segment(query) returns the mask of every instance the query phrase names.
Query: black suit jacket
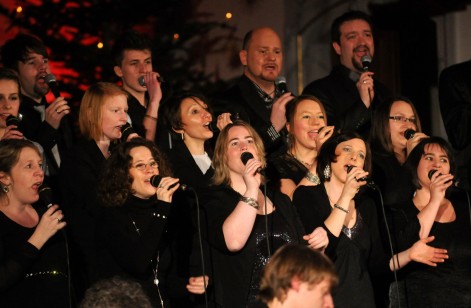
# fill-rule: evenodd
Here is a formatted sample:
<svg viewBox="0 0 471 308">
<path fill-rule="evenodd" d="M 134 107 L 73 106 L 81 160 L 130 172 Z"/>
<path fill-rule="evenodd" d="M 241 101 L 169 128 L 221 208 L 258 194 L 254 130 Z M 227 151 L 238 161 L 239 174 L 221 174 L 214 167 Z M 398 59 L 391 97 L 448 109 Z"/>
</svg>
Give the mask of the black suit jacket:
<svg viewBox="0 0 471 308">
<path fill-rule="evenodd" d="M 392 97 L 391 93 L 382 83 L 375 79 L 374 84 L 374 98 L 371 104 L 370 108 L 366 108 L 360 97 L 355 81 L 350 77 L 351 71 L 345 67 L 340 65 L 334 67 L 329 75 L 321 79 L 315 80 L 305 87 L 303 94 L 313 95 L 320 99 L 326 109 L 328 125 L 335 125 L 336 129 L 355 131 L 365 136 L 369 133 L 371 125 L 372 114 L 379 104 L 384 102 Z"/>
<path fill-rule="evenodd" d="M 471 89 L 471 60 L 463 63 L 457 64 L 444 69 L 440 75 L 439 82 L 439 97 L 441 113 L 449 141 L 455 149 L 460 151 L 457 153 L 458 173 L 461 178 L 464 185 L 467 189 L 471 189 Z"/>
<path fill-rule="evenodd" d="M 257 132 L 261 137 L 264 143 L 265 149 L 268 154 L 272 153 L 283 147 L 284 145 L 282 136 L 286 134 L 284 129 L 279 133 L 274 134 L 274 129 L 270 120 L 271 112 L 271 108 L 267 108 L 265 102 L 259 95 L 256 88 L 250 79 L 243 74 L 233 86 L 215 97 L 212 103 L 212 107 L 214 111 L 215 116 L 225 112 L 230 112 L 233 116 L 238 115 L 240 119 L 250 124 Z"/>
</svg>

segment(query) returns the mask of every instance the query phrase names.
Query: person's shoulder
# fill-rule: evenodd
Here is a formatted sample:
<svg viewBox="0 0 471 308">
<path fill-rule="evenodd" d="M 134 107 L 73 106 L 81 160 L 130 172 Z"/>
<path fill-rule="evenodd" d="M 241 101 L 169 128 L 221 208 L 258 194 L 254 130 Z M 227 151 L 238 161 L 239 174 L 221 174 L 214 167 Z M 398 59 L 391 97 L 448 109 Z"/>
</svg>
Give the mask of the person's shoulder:
<svg viewBox="0 0 471 308">
<path fill-rule="evenodd" d="M 462 75 L 466 75 L 471 76 L 471 60 L 468 61 L 455 64 L 454 64 L 443 69 L 439 76 L 442 78 L 447 78 L 445 77 L 452 78 L 457 76 L 459 77 Z"/>
</svg>

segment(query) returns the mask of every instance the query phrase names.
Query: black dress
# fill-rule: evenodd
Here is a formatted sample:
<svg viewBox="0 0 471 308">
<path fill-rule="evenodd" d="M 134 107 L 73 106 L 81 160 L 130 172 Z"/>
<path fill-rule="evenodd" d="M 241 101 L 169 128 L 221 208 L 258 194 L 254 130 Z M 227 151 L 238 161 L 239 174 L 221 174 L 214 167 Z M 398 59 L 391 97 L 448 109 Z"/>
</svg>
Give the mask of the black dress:
<svg viewBox="0 0 471 308">
<path fill-rule="evenodd" d="M 400 272 L 402 279 L 400 286 L 402 300 L 401 307 L 471 307 L 471 230 L 470 211 L 466 196 L 463 192 L 452 192 L 446 196 L 453 206 L 456 214 L 456 220 L 448 223 L 434 222 L 430 234 L 436 237 L 430 245 L 439 248 L 447 249 L 449 257 L 444 263 L 439 263 L 436 268 L 418 263 L 411 263 Z M 417 215 L 419 211 L 410 199 L 407 203 L 401 205 L 393 212 L 392 219 L 397 228 L 396 239 L 400 250 L 409 247 L 419 239 L 420 224 Z M 396 292 L 392 292 L 391 296 L 396 296 Z"/>
<path fill-rule="evenodd" d="M 355 200 L 357 212 L 357 220 L 355 226 L 340 233 L 339 237 L 334 236 L 327 228 L 324 223 L 332 210 L 324 184 L 315 186 L 301 186 L 297 188 L 293 196 L 293 202 L 298 211 L 301 220 L 308 233 L 320 226 L 327 230 L 329 240 L 329 244 L 326 249 L 326 253 L 333 261 L 339 277 L 339 285 L 333 293 L 335 307 L 375 307 L 375 302 L 371 274 L 384 273 L 389 270 L 389 258 L 384 253 L 381 243 L 378 229 L 376 208 L 374 202 L 366 195 L 356 195 Z M 352 232 L 351 239 L 345 234 Z"/>
<path fill-rule="evenodd" d="M 40 251 L 27 241 L 34 232 L 35 228 L 26 228 L 16 223 L 0 212 L 0 256 L 1 260 L 0 273 L 0 307 L 69 307 L 69 298 L 68 279 L 66 247 L 62 232 L 59 232 L 49 239 Z M 46 211 L 38 211 L 39 218 Z"/>
<path fill-rule="evenodd" d="M 166 282 L 159 269 L 163 267 L 162 263 L 169 262 L 162 259 L 159 253 L 161 240 L 165 230 L 170 209 L 170 203 L 157 200 L 155 196 L 149 199 L 141 199 L 131 195 L 124 205 L 119 207 L 107 207 L 103 209 L 100 224 L 97 224 L 97 236 L 98 276 L 103 279 L 119 275 L 133 279 L 139 282 L 155 307 L 160 307 L 159 291 L 162 299 L 166 300 Z M 159 288 L 154 284 L 155 272 L 157 272 L 159 283 Z"/>
<path fill-rule="evenodd" d="M 250 307 L 257 304 L 253 300 L 259 286 L 260 270 L 268 261 L 265 226 L 265 216 L 261 215 L 257 216 L 252 232 L 248 239 L 246 244 L 240 251 L 234 252 L 229 251 L 226 245 L 222 227 L 226 219 L 232 212 L 238 203 L 240 195 L 230 187 L 226 186 L 213 187 L 204 195 L 202 203 L 211 230 L 204 237 L 210 244 L 214 265 L 214 288 L 216 300 L 216 304 L 222 307 Z M 280 247 L 287 243 L 304 243 L 302 237 L 305 233 L 295 210 L 287 196 L 279 192 L 268 194 L 275 207 L 275 211 L 268 215 L 269 240 L 272 254 Z"/>
</svg>

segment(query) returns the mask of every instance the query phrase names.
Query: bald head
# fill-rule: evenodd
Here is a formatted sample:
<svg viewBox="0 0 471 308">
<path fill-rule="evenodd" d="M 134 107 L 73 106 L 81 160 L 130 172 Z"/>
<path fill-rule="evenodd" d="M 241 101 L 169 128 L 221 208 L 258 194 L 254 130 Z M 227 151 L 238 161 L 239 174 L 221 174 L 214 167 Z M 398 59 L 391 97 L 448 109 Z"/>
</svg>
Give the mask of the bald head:
<svg viewBox="0 0 471 308">
<path fill-rule="evenodd" d="M 254 82 L 261 86 L 272 84 L 279 75 L 281 71 L 283 62 L 282 53 L 282 47 L 281 40 L 277 33 L 272 29 L 268 27 L 261 27 L 248 32 L 244 38 L 243 48 L 240 52 L 240 60 L 244 67 L 244 74 Z"/>
</svg>

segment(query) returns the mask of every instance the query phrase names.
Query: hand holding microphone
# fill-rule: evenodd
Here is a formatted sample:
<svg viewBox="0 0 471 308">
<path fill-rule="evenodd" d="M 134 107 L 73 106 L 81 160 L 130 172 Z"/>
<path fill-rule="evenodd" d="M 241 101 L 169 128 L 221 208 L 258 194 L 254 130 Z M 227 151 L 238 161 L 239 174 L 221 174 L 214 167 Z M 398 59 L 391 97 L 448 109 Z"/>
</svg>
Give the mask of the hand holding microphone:
<svg viewBox="0 0 471 308">
<path fill-rule="evenodd" d="M 187 185 L 183 184 L 180 185 L 178 178 L 167 177 L 163 177 L 159 175 L 154 175 L 150 178 L 150 182 L 152 186 L 157 188 L 156 191 L 157 199 L 167 202 L 172 202 L 172 197 L 174 193 L 178 188 L 184 191 L 188 189 Z"/>
<path fill-rule="evenodd" d="M 55 129 L 58 129 L 61 121 L 64 116 L 70 113 L 70 107 L 67 102 L 60 94 L 55 75 L 49 74 L 45 77 L 45 81 L 49 86 L 56 99 L 46 108 L 45 116 L 45 120 L 49 125 Z"/>
<path fill-rule="evenodd" d="M 369 108 L 374 98 L 374 81 L 372 77 L 374 73 L 370 71 L 370 69 L 372 58 L 368 55 L 364 55 L 361 59 L 363 70 L 357 83 L 357 88 L 359 92 L 362 101 L 368 109 Z"/>
<path fill-rule="evenodd" d="M 5 123 L 6 121 L 6 126 L 3 137 L 0 139 L 22 139 L 24 138 L 23 134 L 19 131 L 18 127 L 20 122 L 20 118 L 18 118 L 13 115 L 10 115 L 6 118 Z"/>
</svg>

